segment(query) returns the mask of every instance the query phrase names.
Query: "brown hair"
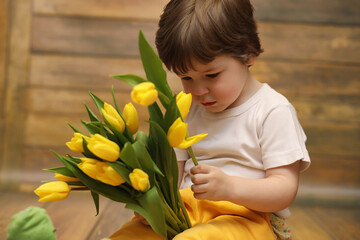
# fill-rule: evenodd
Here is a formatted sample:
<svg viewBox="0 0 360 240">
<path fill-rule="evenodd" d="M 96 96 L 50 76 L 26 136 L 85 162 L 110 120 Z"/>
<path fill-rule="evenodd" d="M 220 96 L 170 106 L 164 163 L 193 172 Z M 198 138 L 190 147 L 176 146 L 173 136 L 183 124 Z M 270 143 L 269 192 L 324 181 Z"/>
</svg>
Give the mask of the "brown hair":
<svg viewBox="0 0 360 240">
<path fill-rule="evenodd" d="M 171 0 L 166 6 L 159 22 L 159 28 L 156 34 L 156 45 L 160 57 L 168 69 L 178 73 L 186 73 L 192 66 L 191 59 L 194 58 L 199 61 L 205 63 L 211 62 L 217 55 L 224 54 L 228 54 L 239 59 L 243 64 L 247 63 L 250 57 L 258 56 L 262 51 L 257 31 L 257 27 L 253 15 L 253 8 L 249 0 Z"/>
</svg>

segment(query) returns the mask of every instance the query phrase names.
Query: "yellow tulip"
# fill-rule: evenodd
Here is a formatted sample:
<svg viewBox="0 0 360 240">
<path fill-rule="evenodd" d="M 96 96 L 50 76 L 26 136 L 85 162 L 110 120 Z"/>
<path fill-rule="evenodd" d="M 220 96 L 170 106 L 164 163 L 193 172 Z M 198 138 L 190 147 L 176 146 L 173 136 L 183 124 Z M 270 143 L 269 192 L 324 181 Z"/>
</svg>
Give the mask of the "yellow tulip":
<svg viewBox="0 0 360 240">
<path fill-rule="evenodd" d="M 55 173 L 55 178 L 59 181 L 66 181 L 64 182 L 69 181 L 80 181 L 78 178 L 70 177 L 57 173 Z"/>
<path fill-rule="evenodd" d="M 40 197 L 39 202 L 58 201 L 63 200 L 67 198 L 70 192 L 70 188 L 68 184 L 62 181 L 57 181 L 53 182 L 49 182 L 42 185 L 35 190 L 34 193 Z"/>
<path fill-rule="evenodd" d="M 102 116 L 103 116 L 106 121 L 118 131 L 122 134 L 125 128 L 125 125 L 123 120 L 119 113 L 116 111 L 114 107 L 107 103 L 104 103 L 104 108 L 101 109 Z"/>
<path fill-rule="evenodd" d="M 191 104 L 192 100 L 192 96 L 189 92 L 189 94 L 187 94 L 182 91 L 177 95 L 176 99 L 177 105 L 181 114 L 183 120 L 184 119 L 185 119 L 190 109 Z"/>
<path fill-rule="evenodd" d="M 98 157 L 104 160 L 113 162 L 117 160 L 119 157 L 120 151 L 120 147 L 114 142 L 106 138 L 99 134 L 94 134 L 96 135 L 91 135 L 90 140 L 89 138 L 87 148 L 94 154 Z"/>
<path fill-rule="evenodd" d="M 172 147 L 183 148 L 187 148 L 194 144 L 195 143 L 201 140 L 209 134 L 205 133 L 186 138 L 187 130 L 187 124 L 182 121 L 181 118 L 177 118 L 173 124 L 171 126 L 168 131 L 167 136 L 169 142 Z"/>
<path fill-rule="evenodd" d="M 127 103 L 129 104 L 126 104 L 123 110 L 123 116 L 125 120 L 127 126 L 131 134 L 135 134 L 138 130 L 139 124 L 137 111 L 136 110 L 132 103 Z"/>
<path fill-rule="evenodd" d="M 129 175 L 130 180 L 132 185 L 134 189 L 145 192 L 150 189 L 150 183 L 149 178 L 147 173 L 140 169 L 134 169 Z"/>
<path fill-rule="evenodd" d="M 123 178 L 110 166 L 105 162 L 104 162 L 89 158 L 81 158 L 82 162 L 78 164 L 78 166 L 85 174 L 94 179 L 113 186 L 117 186 L 125 182 Z"/>
<path fill-rule="evenodd" d="M 83 145 L 83 137 L 87 142 L 89 139 L 89 137 L 83 135 L 83 134 L 75 132 L 73 137 L 70 142 L 66 142 L 66 144 L 70 150 L 81 153 L 84 152 Z"/>
<path fill-rule="evenodd" d="M 155 85 L 151 82 L 144 82 L 139 84 L 134 87 L 131 93 L 131 97 L 134 102 L 139 104 L 143 106 L 148 106 L 154 103 L 156 100 L 158 96 L 158 92 L 155 88 Z"/>
</svg>

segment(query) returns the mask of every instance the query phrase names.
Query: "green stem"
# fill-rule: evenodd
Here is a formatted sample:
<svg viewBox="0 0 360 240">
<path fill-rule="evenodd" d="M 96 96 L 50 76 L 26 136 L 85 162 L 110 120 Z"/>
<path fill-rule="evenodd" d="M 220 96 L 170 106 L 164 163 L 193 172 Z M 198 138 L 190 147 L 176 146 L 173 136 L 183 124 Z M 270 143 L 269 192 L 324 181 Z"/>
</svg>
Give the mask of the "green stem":
<svg viewBox="0 0 360 240">
<path fill-rule="evenodd" d="M 193 151 L 192 147 L 190 146 L 188 149 L 190 155 L 195 166 L 199 165 L 198 164 L 197 160 Z"/>
<path fill-rule="evenodd" d="M 182 211 L 182 215 L 184 216 L 188 227 L 190 228 L 192 225 L 190 220 L 186 209 L 184 203 L 182 199 L 179 190 L 178 192 L 180 207 Z"/>
</svg>

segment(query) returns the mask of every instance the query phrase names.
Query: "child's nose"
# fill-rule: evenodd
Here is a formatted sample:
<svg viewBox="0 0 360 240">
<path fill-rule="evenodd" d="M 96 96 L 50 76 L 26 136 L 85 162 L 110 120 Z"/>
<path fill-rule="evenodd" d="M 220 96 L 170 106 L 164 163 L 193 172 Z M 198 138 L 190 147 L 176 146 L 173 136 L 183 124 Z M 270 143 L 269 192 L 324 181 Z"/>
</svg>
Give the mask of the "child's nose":
<svg viewBox="0 0 360 240">
<path fill-rule="evenodd" d="M 200 96 L 208 93 L 209 91 L 207 87 L 205 85 L 201 84 L 195 84 L 193 87 L 193 89 L 192 94 Z"/>
</svg>

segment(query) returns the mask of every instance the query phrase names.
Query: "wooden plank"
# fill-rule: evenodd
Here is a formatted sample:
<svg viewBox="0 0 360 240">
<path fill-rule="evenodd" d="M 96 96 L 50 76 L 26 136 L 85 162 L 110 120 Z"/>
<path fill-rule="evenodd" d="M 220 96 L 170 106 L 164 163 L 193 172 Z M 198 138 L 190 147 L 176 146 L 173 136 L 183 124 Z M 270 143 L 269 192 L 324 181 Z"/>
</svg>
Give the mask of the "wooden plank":
<svg viewBox="0 0 360 240">
<path fill-rule="evenodd" d="M 122 21 L 111 19 L 91 19 L 79 18 L 35 16 L 33 19 L 32 44 L 32 50 L 35 52 L 49 52 L 62 53 L 103 56 L 121 56 L 130 57 L 139 56 L 138 52 L 137 41 L 140 28 L 152 44 L 154 42 L 156 27 L 155 22 L 148 22 Z"/>
<path fill-rule="evenodd" d="M 98 221 L 98 217 L 96 215 L 96 211 L 90 192 L 86 191 L 87 192 L 71 192 L 68 198 L 62 201 L 58 202 L 51 202 L 45 207 L 48 213 L 53 222 L 56 232 L 57 239 L 61 240 L 74 239 L 86 239 L 89 233 Z M 108 199 L 101 197 L 100 202 L 100 213 L 104 210 L 109 201 Z"/>
<path fill-rule="evenodd" d="M 30 39 L 31 11 L 31 1 L 25 0 L 15 0 L 13 1 L 9 1 L 10 12 L 9 41 L 9 50 L 7 70 L 7 82 L 5 91 L 6 95 L 4 98 L 4 116 L 6 116 L 4 124 L 4 132 L 3 139 L 5 139 L 3 147 L 1 167 L 0 165 L 1 172 L 12 171 L 18 169 L 21 163 L 21 152 L 23 140 L 23 131 L 18 129 L 23 129 L 24 119 L 24 112 L 22 108 L 23 98 L 23 90 L 27 84 L 29 72 L 29 57 Z M 15 181 L 14 186 L 8 185 L 11 183 L 5 183 L 7 188 L 17 187 Z"/>
<path fill-rule="evenodd" d="M 4 135 L 4 127 L 5 117 L 4 113 L 5 101 L 6 76 L 6 70 L 5 72 L 6 64 L 7 49 L 8 37 L 7 39 L 8 33 L 7 35 L 8 29 L 8 17 L 9 19 L 8 12 L 8 0 L 3 0 L 5 1 L 0 1 L 0 153 L 4 152 L 3 151 Z"/>
<path fill-rule="evenodd" d="M 35 16 L 33 22 L 33 28 L 32 49 L 36 52 L 53 52 L 65 54 L 99 55 L 106 56 L 138 56 L 137 43 L 138 30 L 143 29 L 150 42 L 154 43 L 154 35 L 157 28 L 156 23 L 148 22 L 128 22 L 111 19 L 90 19 L 57 17 Z M 324 61 L 350 63 L 358 64 L 360 61 L 360 57 L 353 52 L 358 52 L 360 48 L 360 44 L 357 40 L 360 36 L 360 27 L 328 26 L 275 23 L 269 23 L 261 22 L 259 25 L 259 31 L 265 52 L 261 57 L 265 59 L 282 59 L 308 61 Z"/>
<path fill-rule="evenodd" d="M 360 235 L 359 222 L 360 224 L 360 207 L 346 207 L 348 206 L 340 207 L 336 207 L 328 208 L 320 206 L 308 207 L 309 216 L 310 215 L 314 221 L 318 222 L 325 231 L 335 239 L 358 239 Z"/>
<path fill-rule="evenodd" d="M 307 97 L 295 96 L 287 95 L 288 99 L 294 106 L 297 111 L 300 122 L 305 123 L 315 123 L 319 124 L 324 123 L 343 124 L 350 125 L 355 127 L 360 125 L 360 97 L 341 97 L 337 98 L 321 97 Z"/>
<path fill-rule="evenodd" d="M 331 125 L 317 125 L 313 124 L 307 125 L 303 123 L 303 127 L 305 132 L 307 136 L 307 148 L 310 153 L 315 154 L 332 154 L 340 156 L 356 157 L 360 157 L 360 130 L 358 126 L 350 126 L 337 124 Z"/>
<path fill-rule="evenodd" d="M 298 22 L 322 24 L 329 24 L 360 25 L 360 5 L 358 0 L 334 0 L 330 1 L 322 0 L 315 1 L 309 0 L 295 1 L 279 0 L 274 2 L 270 2 L 265 0 L 253 0 L 252 3 L 255 8 L 255 18 L 263 21 L 267 21 Z"/>
<path fill-rule="evenodd" d="M 360 7 L 358 1 L 352 0 L 318 1 L 314 2 L 310 0 L 303 0 L 300 2 L 291 2 L 284 0 L 277 1 L 272 3 L 262 0 L 255 0 L 251 2 L 255 8 L 255 18 L 264 21 L 302 22 L 310 23 L 343 24 L 360 25 L 359 12 Z M 78 16 L 106 17 L 117 18 L 131 18 L 152 19 L 157 20 L 168 0 L 155 0 L 149 1 L 135 0 L 124 0 L 120 1 L 114 0 L 79 0 L 75 1 L 57 0 L 50 1 L 42 0 L 35 0 L 33 10 L 35 14 L 57 15 Z"/>
<path fill-rule="evenodd" d="M 79 89 L 84 89 L 84 91 L 91 89 L 96 89 L 109 90 L 113 84 L 116 90 L 125 90 L 130 91 L 131 87 L 127 84 L 123 83 L 120 81 L 109 77 L 110 74 L 127 74 L 129 73 L 138 75 L 144 78 L 146 78 L 140 59 L 122 58 L 85 57 L 69 55 L 70 56 L 56 55 L 43 55 L 33 54 L 31 60 L 30 85 L 34 86 Z M 168 72 L 168 81 L 174 92 L 178 92 L 182 90 L 181 84 L 179 78 L 173 73 Z"/>
<path fill-rule="evenodd" d="M 259 81 L 266 82 L 272 87 L 286 95 L 303 96 L 325 96 L 329 97 L 342 96 L 360 96 L 360 80 L 359 82 L 360 68 L 357 66 L 353 66 L 349 65 L 313 62 L 290 61 L 274 60 L 265 60 L 260 57 L 250 69 L 254 75 Z"/>
<path fill-rule="evenodd" d="M 360 42 L 356 39 L 360 39 L 360 27 L 327 26 L 315 25 L 309 25 L 282 23 L 259 23 L 259 31 L 260 39 L 262 39 L 262 45 L 265 51 L 261 56 L 261 58 L 268 59 L 284 59 L 293 60 L 312 61 L 337 62 L 358 64 L 360 61 L 360 56 L 352 53 L 359 52 L 360 46 Z"/>
<path fill-rule="evenodd" d="M 9 224 L 12 216 L 17 213 L 25 209 L 30 206 L 43 207 L 47 204 L 45 203 L 39 203 L 36 195 L 32 193 L 10 192 L 0 192 L 0 204 L 1 208 L 0 221 L 0 239 L 6 239 L 6 235 L 7 235 L 6 231 Z"/>
<path fill-rule="evenodd" d="M 122 1 L 114 0 L 78 0 L 74 1 L 60 0 L 54 0 L 50 1 L 44 0 L 34 0 L 34 5 L 33 10 L 35 14 L 57 15 L 78 16 L 84 16 L 118 18 L 130 18 L 158 20 L 163 8 L 168 1 L 169 0 L 154 0 L 150 1 L 136 0 L 120 0 Z"/>
<path fill-rule="evenodd" d="M 304 211 L 304 207 L 294 206 L 290 208 L 292 215 L 288 220 L 287 218 L 287 222 L 291 229 L 294 235 L 294 239 L 299 240 L 317 239 L 318 240 L 332 240 L 331 236 L 316 222 L 312 219 L 312 218 L 308 213 Z"/>
<path fill-rule="evenodd" d="M 360 188 L 360 158 L 356 157 L 336 156 L 330 153 L 328 154 L 314 154 L 310 153 L 311 162 L 311 166 L 305 172 L 301 173 L 301 184 L 327 186 L 355 187 Z"/>
<path fill-rule="evenodd" d="M 134 216 L 133 211 L 126 209 L 124 204 L 112 201 L 110 201 L 106 208 L 101 215 L 97 225 L 93 228 L 91 232 L 86 239 L 89 240 L 96 240 L 108 237 L 112 234 L 116 232 L 122 225 L 128 221 Z"/>
</svg>

